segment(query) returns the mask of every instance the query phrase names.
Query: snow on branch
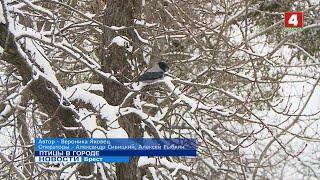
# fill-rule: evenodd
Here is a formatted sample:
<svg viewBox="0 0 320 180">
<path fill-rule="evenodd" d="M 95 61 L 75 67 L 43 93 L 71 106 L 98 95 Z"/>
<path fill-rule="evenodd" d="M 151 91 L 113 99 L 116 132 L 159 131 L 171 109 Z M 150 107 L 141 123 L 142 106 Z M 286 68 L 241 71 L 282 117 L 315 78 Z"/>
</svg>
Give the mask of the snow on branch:
<svg viewBox="0 0 320 180">
<path fill-rule="evenodd" d="M 111 42 L 109 46 L 113 45 L 111 44 L 116 44 L 121 47 L 124 47 L 127 51 L 132 52 L 133 48 L 133 46 L 131 46 L 128 38 L 124 36 L 118 36 L 114 37 L 111 41 Z"/>
<path fill-rule="evenodd" d="M 171 174 L 173 177 L 178 170 L 182 170 L 187 171 L 187 172 L 192 170 L 193 169 L 181 163 L 177 163 L 168 161 L 166 158 L 160 158 L 158 159 L 154 157 L 151 158 L 147 157 L 140 157 L 138 163 L 138 167 L 141 167 L 147 165 L 152 165 L 154 166 L 161 165 L 167 168 L 168 169 L 174 170 L 172 174 Z"/>
<path fill-rule="evenodd" d="M 50 66 L 48 62 L 44 56 L 43 50 L 37 45 L 32 40 L 38 41 L 44 44 L 55 47 L 65 52 L 75 59 L 80 61 L 90 69 L 106 79 L 110 79 L 115 82 L 122 85 L 112 74 L 103 72 L 100 68 L 101 68 L 99 64 L 94 60 L 90 57 L 81 51 L 80 49 L 66 41 L 59 42 L 53 41 L 53 39 L 48 38 L 44 36 L 42 32 L 38 32 L 31 28 L 22 25 L 17 21 L 10 16 L 8 16 L 9 24 L 9 28 L 10 32 L 14 35 L 15 39 L 26 46 L 31 52 L 35 57 L 33 58 L 37 61 L 34 63 L 40 63 L 37 65 L 42 65 L 42 70 L 48 70 L 44 73 L 50 77 L 43 76 L 48 80 L 59 87 L 56 78 L 54 78 L 54 71 L 50 70 Z M 14 6 L 7 6 L 7 10 L 11 13 L 15 13 L 17 10 Z M 33 62 L 29 62 L 30 66 L 32 66 Z M 41 75 L 41 71 L 37 71 L 40 73 Z"/>
<path fill-rule="evenodd" d="M 1 23 L 5 24 L 6 22 L 4 15 L 3 8 L 2 9 L 2 5 L 0 2 L 0 23 Z"/>
<path fill-rule="evenodd" d="M 227 116 L 227 117 L 231 116 L 236 113 L 226 110 L 226 108 L 222 106 L 208 106 L 187 96 L 180 91 L 172 82 L 172 78 L 170 77 L 166 77 L 161 81 L 164 82 L 171 92 L 178 98 L 175 102 L 176 103 L 178 103 L 182 101 L 187 104 L 191 108 L 190 112 L 193 112 L 197 110 L 197 109 L 202 110 L 204 110 L 212 112 L 222 116 Z"/>
<path fill-rule="evenodd" d="M 110 124 L 109 125 L 110 127 L 115 129 L 120 127 L 118 122 L 117 120 L 120 116 L 124 116 L 132 113 L 137 115 L 147 124 L 157 131 L 157 135 L 160 136 L 160 133 L 156 130 L 158 130 L 154 124 L 154 122 L 158 122 L 160 118 L 153 117 L 148 115 L 141 110 L 131 107 L 123 107 L 110 105 L 104 98 L 96 94 L 87 91 L 81 88 L 86 86 L 84 85 L 75 85 L 77 86 L 70 87 L 66 89 L 67 94 L 67 98 L 72 101 L 77 100 L 79 100 L 86 103 L 91 105 L 100 115 L 103 119 L 107 120 Z"/>
<path fill-rule="evenodd" d="M 14 164 L 13 165 L 14 160 L 9 159 L 4 153 L 0 152 L 0 160 L 1 158 L 2 162 L 5 162 L 12 165 L 10 165 L 10 166 L 15 173 L 16 173 L 19 178 L 24 179 L 28 179 L 21 170 L 21 169 Z"/>
<path fill-rule="evenodd" d="M 66 89 L 68 99 L 73 100 L 71 101 L 78 100 L 82 100 L 80 101 L 93 105 L 91 106 L 99 112 L 100 112 L 102 118 L 103 118 L 110 122 L 115 121 L 119 116 L 119 106 L 113 106 L 109 104 L 108 103 L 104 98 L 100 96 L 93 93 L 91 93 L 82 89 L 78 87 L 70 87 Z M 120 126 L 115 126 L 118 127 Z"/>
</svg>

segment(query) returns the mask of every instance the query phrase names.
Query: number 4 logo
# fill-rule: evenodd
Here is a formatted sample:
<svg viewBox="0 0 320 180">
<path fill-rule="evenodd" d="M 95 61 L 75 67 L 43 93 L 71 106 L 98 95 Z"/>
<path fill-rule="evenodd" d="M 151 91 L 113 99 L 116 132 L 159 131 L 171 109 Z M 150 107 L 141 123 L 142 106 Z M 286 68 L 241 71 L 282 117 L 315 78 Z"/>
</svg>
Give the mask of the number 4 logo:
<svg viewBox="0 0 320 180">
<path fill-rule="evenodd" d="M 284 19 L 284 23 L 285 27 L 303 27 L 303 12 L 285 12 L 284 17 L 285 17 Z"/>
</svg>

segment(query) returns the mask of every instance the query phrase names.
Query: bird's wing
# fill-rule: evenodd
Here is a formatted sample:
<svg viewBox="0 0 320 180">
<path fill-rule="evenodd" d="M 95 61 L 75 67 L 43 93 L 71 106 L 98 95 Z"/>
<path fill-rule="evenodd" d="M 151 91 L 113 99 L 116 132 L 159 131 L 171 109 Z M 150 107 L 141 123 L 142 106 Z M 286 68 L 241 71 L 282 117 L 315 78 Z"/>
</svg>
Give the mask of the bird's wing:
<svg viewBox="0 0 320 180">
<path fill-rule="evenodd" d="M 155 80 L 158 79 L 163 78 L 164 74 L 163 72 L 147 72 L 143 74 L 138 78 L 138 81 Z"/>
</svg>

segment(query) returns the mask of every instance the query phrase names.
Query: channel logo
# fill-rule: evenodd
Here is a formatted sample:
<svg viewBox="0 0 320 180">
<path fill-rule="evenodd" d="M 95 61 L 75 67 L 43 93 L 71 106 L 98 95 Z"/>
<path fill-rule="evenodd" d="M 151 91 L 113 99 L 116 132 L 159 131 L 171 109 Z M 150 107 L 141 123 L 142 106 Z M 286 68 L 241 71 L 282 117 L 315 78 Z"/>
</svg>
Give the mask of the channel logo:
<svg viewBox="0 0 320 180">
<path fill-rule="evenodd" d="M 284 15 L 284 26 L 290 28 L 302 28 L 303 26 L 303 12 L 285 12 Z"/>
</svg>

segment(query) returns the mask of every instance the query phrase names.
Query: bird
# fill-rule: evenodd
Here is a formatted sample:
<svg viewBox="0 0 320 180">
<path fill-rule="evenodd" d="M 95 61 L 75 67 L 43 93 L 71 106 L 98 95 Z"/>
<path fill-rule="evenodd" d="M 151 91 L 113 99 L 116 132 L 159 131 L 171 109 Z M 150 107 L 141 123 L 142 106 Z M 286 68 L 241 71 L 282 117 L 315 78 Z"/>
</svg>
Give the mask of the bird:
<svg viewBox="0 0 320 180">
<path fill-rule="evenodd" d="M 168 71 L 169 69 L 169 67 L 165 62 L 161 61 L 159 62 L 154 64 L 154 66 L 146 71 L 145 73 L 141 75 L 138 79 L 139 82 L 153 82 L 157 80 L 162 79 L 164 77 L 164 73 Z"/>
</svg>

